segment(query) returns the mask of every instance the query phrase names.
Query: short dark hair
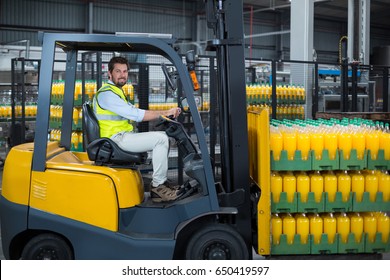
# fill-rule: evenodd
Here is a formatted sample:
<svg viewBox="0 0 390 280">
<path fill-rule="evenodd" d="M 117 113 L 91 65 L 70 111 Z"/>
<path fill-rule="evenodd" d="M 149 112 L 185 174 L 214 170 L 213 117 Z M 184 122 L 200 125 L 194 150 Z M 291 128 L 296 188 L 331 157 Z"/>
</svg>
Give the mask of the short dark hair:
<svg viewBox="0 0 390 280">
<path fill-rule="evenodd" d="M 126 64 L 127 68 L 129 68 L 128 61 L 126 58 L 122 57 L 112 57 L 108 64 L 108 68 L 109 72 L 112 72 L 114 68 L 114 65 L 117 64 Z"/>
</svg>

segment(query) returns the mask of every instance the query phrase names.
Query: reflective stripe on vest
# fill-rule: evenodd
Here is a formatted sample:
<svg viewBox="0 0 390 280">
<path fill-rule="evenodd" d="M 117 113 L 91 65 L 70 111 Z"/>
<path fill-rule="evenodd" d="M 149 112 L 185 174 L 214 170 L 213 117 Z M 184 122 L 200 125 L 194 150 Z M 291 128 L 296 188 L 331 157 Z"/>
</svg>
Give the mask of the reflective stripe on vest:
<svg viewBox="0 0 390 280">
<path fill-rule="evenodd" d="M 128 131 L 133 131 L 133 126 L 129 123 L 128 119 L 125 118 L 111 111 L 101 108 L 97 100 L 98 95 L 102 92 L 109 91 L 113 94 L 117 95 L 126 102 L 127 101 L 122 89 L 114 85 L 107 84 L 100 88 L 93 100 L 93 106 L 94 112 L 98 120 L 100 128 L 100 137 L 110 137 L 119 132 Z"/>
</svg>

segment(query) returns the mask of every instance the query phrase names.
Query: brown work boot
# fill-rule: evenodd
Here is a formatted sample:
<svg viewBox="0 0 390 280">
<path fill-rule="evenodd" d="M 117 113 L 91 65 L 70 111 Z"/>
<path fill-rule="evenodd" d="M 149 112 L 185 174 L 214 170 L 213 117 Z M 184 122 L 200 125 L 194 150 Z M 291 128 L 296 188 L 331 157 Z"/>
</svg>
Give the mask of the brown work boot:
<svg viewBox="0 0 390 280">
<path fill-rule="evenodd" d="M 182 194 L 177 186 L 170 186 L 166 183 L 163 184 L 160 184 L 159 186 L 151 188 L 151 197 L 153 202 L 168 202 L 173 201 L 179 198 Z"/>
</svg>

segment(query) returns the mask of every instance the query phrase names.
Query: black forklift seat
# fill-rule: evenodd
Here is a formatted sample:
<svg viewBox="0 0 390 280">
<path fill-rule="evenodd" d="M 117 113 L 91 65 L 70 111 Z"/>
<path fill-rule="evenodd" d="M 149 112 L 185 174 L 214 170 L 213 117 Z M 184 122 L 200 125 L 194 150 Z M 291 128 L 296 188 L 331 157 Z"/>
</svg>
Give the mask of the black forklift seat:
<svg viewBox="0 0 390 280">
<path fill-rule="evenodd" d="M 100 130 L 98 121 L 89 103 L 85 102 L 82 107 L 83 114 L 84 134 L 85 134 L 84 139 L 88 156 L 90 160 L 95 162 L 96 165 L 117 165 L 125 167 L 128 166 L 132 166 L 145 163 L 147 158 L 147 152 L 141 153 L 134 153 L 122 150 L 111 138 L 100 138 Z"/>
</svg>

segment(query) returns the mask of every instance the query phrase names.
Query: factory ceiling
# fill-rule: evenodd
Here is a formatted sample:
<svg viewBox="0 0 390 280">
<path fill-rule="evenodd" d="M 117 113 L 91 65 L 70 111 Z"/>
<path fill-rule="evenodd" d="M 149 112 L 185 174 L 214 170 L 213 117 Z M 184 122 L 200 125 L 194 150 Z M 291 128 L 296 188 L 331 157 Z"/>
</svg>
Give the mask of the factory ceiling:
<svg viewBox="0 0 390 280">
<path fill-rule="evenodd" d="M 347 21 L 348 15 L 348 0 L 315 0 L 315 4 L 314 8 L 315 18 L 322 19 L 342 21 Z M 374 27 L 386 28 L 390 29 L 390 22 L 389 18 L 390 14 L 390 0 L 371 0 L 370 13 L 370 18 L 371 26 Z M 255 13 L 259 13 L 267 11 L 273 11 L 277 12 L 288 11 L 290 10 L 290 0 L 244 0 L 244 8 L 245 12 L 249 12 L 251 8 Z M 356 6 L 357 6 L 360 0 L 355 0 Z"/>
</svg>

